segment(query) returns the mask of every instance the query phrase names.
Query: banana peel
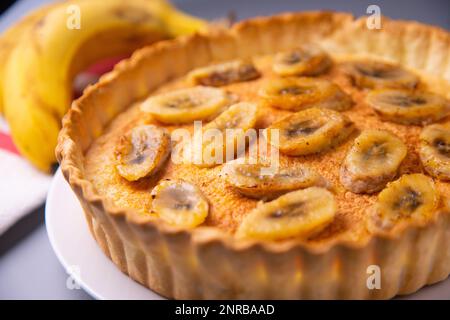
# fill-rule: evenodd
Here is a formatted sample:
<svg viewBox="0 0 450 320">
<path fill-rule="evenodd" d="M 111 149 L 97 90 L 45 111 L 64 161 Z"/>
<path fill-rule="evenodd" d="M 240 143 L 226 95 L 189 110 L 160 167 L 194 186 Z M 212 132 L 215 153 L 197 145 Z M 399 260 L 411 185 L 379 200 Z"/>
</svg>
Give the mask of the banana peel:
<svg viewBox="0 0 450 320">
<path fill-rule="evenodd" d="M 20 38 L 22 34 L 26 33 L 30 28 L 33 25 L 43 17 L 54 5 L 52 5 L 46 5 L 39 8 L 32 12 L 28 15 L 23 18 L 12 27 L 6 30 L 0 37 L 0 61 L 3 61 L 0 64 L 0 113 L 2 113 L 3 107 L 3 89 L 2 91 L 4 79 L 3 75 L 6 63 L 11 52 Z"/>
<path fill-rule="evenodd" d="M 1 88 L 4 115 L 10 128 L 13 140 L 19 150 L 30 162 L 43 171 L 49 172 L 56 159 L 54 153 L 61 119 L 67 110 L 72 99 L 72 83 L 75 75 L 94 62 L 104 58 L 131 52 L 140 47 L 153 42 L 206 29 L 207 23 L 178 11 L 166 1 L 160 0 L 72 0 L 52 5 L 45 10 L 45 14 L 36 16 L 27 23 L 9 54 L 3 70 Z M 81 16 L 79 29 L 71 29 L 66 26 L 68 17 L 67 9 L 70 4 L 78 6 Z"/>
</svg>

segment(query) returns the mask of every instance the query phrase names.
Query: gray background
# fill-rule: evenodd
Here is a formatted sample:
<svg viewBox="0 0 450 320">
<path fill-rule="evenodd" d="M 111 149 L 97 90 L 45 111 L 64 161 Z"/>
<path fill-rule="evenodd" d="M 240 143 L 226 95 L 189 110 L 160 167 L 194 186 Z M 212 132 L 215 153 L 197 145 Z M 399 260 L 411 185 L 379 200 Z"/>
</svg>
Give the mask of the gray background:
<svg viewBox="0 0 450 320">
<path fill-rule="evenodd" d="M 67 275 L 52 250 L 45 229 L 43 208 L 40 208 L 22 220 L 0 237 L 0 299 L 91 299 L 83 290 L 67 290 L 66 285 Z M 368 6 L 373 3 L 380 6 L 382 14 L 397 19 L 415 20 L 426 23 L 436 25 L 448 30 L 450 29 L 450 0 L 444 0 L 398 0 L 394 1 L 336 0 L 295 1 L 289 0 L 172 0 L 178 7 L 190 13 L 204 18 L 211 19 L 225 16 L 229 11 L 234 11 L 239 19 L 260 15 L 266 15 L 285 11 L 326 9 L 351 12 L 357 16 L 364 15 Z M 0 17 L 0 31 L 5 28 L 32 8 L 51 0 L 22 0 L 17 3 Z"/>
</svg>

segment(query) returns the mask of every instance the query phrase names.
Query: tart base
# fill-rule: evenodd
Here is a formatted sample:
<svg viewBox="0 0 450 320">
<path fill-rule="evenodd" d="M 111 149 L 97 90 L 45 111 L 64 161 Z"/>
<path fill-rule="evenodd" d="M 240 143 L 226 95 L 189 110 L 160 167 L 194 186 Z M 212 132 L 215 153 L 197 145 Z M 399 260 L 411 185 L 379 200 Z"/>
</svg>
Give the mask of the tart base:
<svg viewBox="0 0 450 320">
<path fill-rule="evenodd" d="M 134 102 L 146 96 L 160 85 L 193 69 L 217 61 L 229 60 L 291 49 L 300 41 L 311 42 L 320 41 L 327 50 L 340 54 L 358 53 L 400 63 L 406 67 L 450 81 L 450 35 L 442 30 L 412 22 L 392 21 L 384 18 L 382 30 L 368 30 L 363 19 L 355 20 L 351 15 L 325 12 L 309 12 L 249 20 L 237 25 L 227 32 L 193 36 L 165 42 L 137 51 L 132 58 L 119 64 L 112 72 L 102 77 L 99 83 L 87 89 L 82 97 L 76 101 L 64 119 L 57 149 L 57 156 L 63 172 L 81 203 L 92 234 L 107 256 L 124 272 L 138 282 L 169 298 L 184 299 L 383 299 L 414 292 L 423 286 L 446 279 L 450 272 L 450 210 L 446 209 L 437 213 L 432 221 L 421 225 L 399 225 L 395 233 L 377 234 L 363 241 L 338 240 L 325 246 L 313 246 L 297 241 L 269 242 L 241 241 L 210 227 L 201 227 L 191 230 L 184 230 L 158 223 L 148 217 L 115 207 L 111 201 L 99 195 L 84 175 L 83 158 L 88 148 L 103 131 L 110 121 Z M 370 275 L 370 265 L 380 267 L 382 288 L 369 290 L 366 286 Z"/>
<path fill-rule="evenodd" d="M 239 251 L 230 249 L 220 241 L 210 241 L 209 237 L 195 241 L 185 233 L 163 233 L 149 226 L 131 226 L 121 217 L 114 217 L 89 204 L 83 207 L 92 234 L 106 255 L 125 273 L 138 282 L 165 297 L 179 299 L 386 299 L 394 296 L 413 293 L 424 286 L 444 280 L 450 272 L 450 219 L 448 214 L 443 214 L 432 224 L 421 228 L 409 229 L 396 239 L 373 238 L 368 244 L 360 248 L 354 248 L 342 245 L 335 246 L 324 253 L 314 253 L 305 248 L 294 247 L 282 252 L 272 252 L 261 246 L 256 245 Z M 373 265 L 380 268 L 380 288 L 368 289 L 368 283 L 372 284 Z"/>
</svg>

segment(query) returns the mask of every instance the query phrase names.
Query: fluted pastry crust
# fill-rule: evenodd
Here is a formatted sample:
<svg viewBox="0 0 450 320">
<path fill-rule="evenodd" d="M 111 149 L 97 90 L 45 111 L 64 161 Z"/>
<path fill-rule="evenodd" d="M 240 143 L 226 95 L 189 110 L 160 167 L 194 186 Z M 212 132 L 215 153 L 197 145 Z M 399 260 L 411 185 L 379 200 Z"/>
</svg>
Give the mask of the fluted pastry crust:
<svg viewBox="0 0 450 320">
<path fill-rule="evenodd" d="M 131 210 L 122 210 L 105 197 L 100 196 L 84 173 L 84 155 L 94 140 L 101 135 L 109 122 L 131 104 L 173 78 L 181 76 L 194 68 L 207 65 L 214 61 L 223 61 L 273 53 L 293 48 L 300 42 L 319 42 L 327 51 L 343 55 L 356 53 L 396 62 L 427 75 L 440 77 L 450 82 L 450 35 L 443 30 L 413 22 L 394 21 L 383 18 L 382 30 L 368 30 L 363 19 L 356 20 L 349 14 L 324 12 L 290 13 L 267 18 L 258 18 L 239 23 L 229 31 L 193 36 L 162 42 L 135 52 L 131 59 L 122 62 L 96 84 L 88 88 L 80 99 L 76 100 L 64 119 L 57 149 L 57 155 L 63 173 L 82 204 L 91 232 L 104 251 L 120 269 L 142 284 L 167 297 L 182 299 L 210 298 L 214 299 L 263 298 L 291 299 L 314 298 L 341 299 L 389 298 L 397 294 L 411 293 L 425 285 L 445 279 L 450 272 L 450 211 L 444 208 L 436 213 L 433 220 L 425 224 L 400 223 L 393 230 L 359 241 L 338 238 L 325 244 L 318 243 L 306 244 L 297 240 L 274 242 L 239 240 L 213 227 L 200 227 L 189 231 L 156 222 Z M 368 265 L 379 265 L 382 273 L 382 289 L 369 291 L 366 286 Z"/>
</svg>

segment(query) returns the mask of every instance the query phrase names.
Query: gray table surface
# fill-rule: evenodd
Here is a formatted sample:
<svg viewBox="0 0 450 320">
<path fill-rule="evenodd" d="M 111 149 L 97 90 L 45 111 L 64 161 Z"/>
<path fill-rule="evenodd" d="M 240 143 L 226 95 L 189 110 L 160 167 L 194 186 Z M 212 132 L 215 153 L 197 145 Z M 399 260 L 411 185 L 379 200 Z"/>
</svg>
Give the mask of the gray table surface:
<svg viewBox="0 0 450 320">
<path fill-rule="evenodd" d="M 82 290 L 69 290 L 66 286 L 66 281 L 68 276 L 53 252 L 49 242 L 44 223 L 44 208 L 40 208 L 20 221 L 7 232 L 0 237 L 0 299 L 92 299 L 89 295 Z M 416 20 L 422 22 L 439 26 L 448 30 L 450 29 L 450 2 L 446 0 L 399 0 L 395 1 L 359 0 L 325 0 L 305 1 L 283 0 L 175 0 L 171 1 L 182 9 L 195 15 L 209 19 L 213 19 L 224 16 L 227 12 L 234 11 L 239 19 L 260 15 L 268 15 L 278 12 L 298 10 L 312 10 L 327 9 L 351 12 L 357 16 L 364 15 L 369 4 L 376 4 L 380 6 L 382 14 L 399 19 Z M 22 0 L 17 3 L 0 18 L 0 31 L 25 14 L 32 8 L 51 0 Z"/>
</svg>

